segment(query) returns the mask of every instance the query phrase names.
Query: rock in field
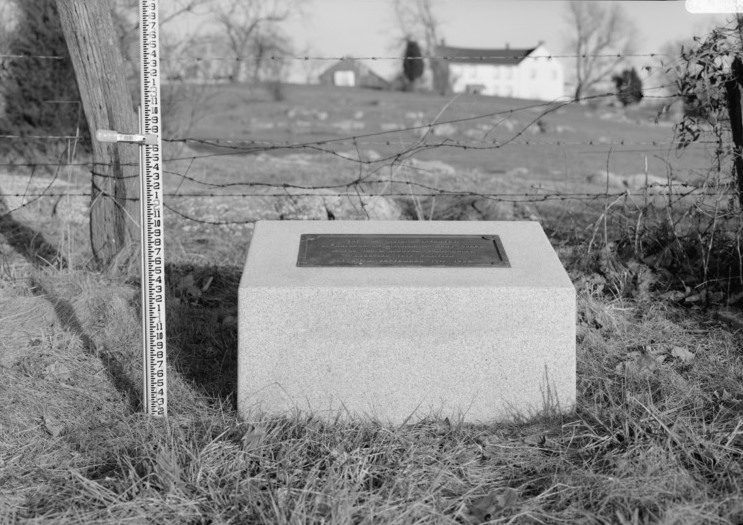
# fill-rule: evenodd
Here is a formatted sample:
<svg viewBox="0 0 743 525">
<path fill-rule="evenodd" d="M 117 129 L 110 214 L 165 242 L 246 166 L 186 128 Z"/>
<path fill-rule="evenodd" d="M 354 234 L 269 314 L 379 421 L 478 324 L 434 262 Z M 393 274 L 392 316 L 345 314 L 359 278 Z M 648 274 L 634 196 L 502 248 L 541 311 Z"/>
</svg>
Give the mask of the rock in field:
<svg viewBox="0 0 743 525">
<path fill-rule="evenodd" d="M 294 189 L 285 195 L 273 196 L 252 197 L 244 200 L 244 212 L 255 220 L 380 220 L 401 220 L 404 215 L 398 204 L 392 199 L 382 196 L 375 196 L 359 195 L 349 190 L 347 192 L 324 189 L 320 190 L 298 190 Z"/>
<path fill-rule="evenodd" d="M 434 135 L 439 137 L 446 136 L 452 136 L 457 134 L 458 130 L 454 125 L 446 123 L 442 124 L 432 126 L 432 131 Z"/>
<path fill-rule="evenodd" d="M 405 163 L 413 169 L 413 170 L 430 174 L 435 174 L 449 176 L 456 176 L 456 171 L 454 167 L 448 164 L 438 160 L 425 161 L 414 158 Z"/>
<path fill-rule="evenodd" d="M 667 193 L 669 189 L 669 182 L 666 178 L 650 174 L 632 174 L 624 175 L 611 172 L 601 171 L 588 175 L 587 182 L 605 185 L 608 180 L 608 185 L 610 189 L 631 190 L 644 190 L 646 187 L 650 193 Z"/>
<path fill-rule="evenodd" d="M 333 127 L 341 131 L 346 132 L 357 131 L 365 129 L 365 125 L 363 121 L 347 120 L 343 120 L 332 124 Z"/>
</svg>

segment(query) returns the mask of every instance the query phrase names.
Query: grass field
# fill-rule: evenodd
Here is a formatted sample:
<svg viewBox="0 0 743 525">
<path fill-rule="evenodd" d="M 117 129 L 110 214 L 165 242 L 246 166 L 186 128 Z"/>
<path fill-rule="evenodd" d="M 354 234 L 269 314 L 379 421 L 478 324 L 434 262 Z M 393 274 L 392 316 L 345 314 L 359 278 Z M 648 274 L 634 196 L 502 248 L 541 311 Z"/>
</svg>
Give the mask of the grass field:
<svg viewBox="0 0 743 525">
<path fill-rule="evenodd" d="M 448 419 L 429 419 L 397 428 L 369 420 L 326 422 L 304 413 L 285 419 L 257 413 L 242 421 L 236 416 L 237 287 L 255 218 L 278 218 L 274 194 L 286 184 L 314 186 L 353 183 L 349 188 L 391 189 L 370 179 L 405 179 L 437 188 L 481 193 L 600 192 L 616 182 L 605 175 L 651 175 L 683 182 L 707 179 L 711 160 L 704 145 L 678 155 L 669 145 L 674 133 L 667 121 L 656 125 L 654 107 L 625 111 L 600 105 L 519 110 L 536 103 L 474 96 L 445 99 L 425 94 L 287 87 L 285 100 L 276 103 L 259 89 L 241 85 L 203 94 L 209 105 L 202 119 L 173 136 L 231 140 L 230 146 L 250 149 L 267 141 L 272 147 L 227 156 L 223 145 L 169 142 L 166 187 L 170 193 L 211 192 L 217 197 L 169 197 L 166 227 L 169 419 L 153 420 L 141 413 L 141 351 L 137 265 L 123 260 L 109 269 L 92 269 L 83 197 L 38 200 L 0 220 L 0 523 L 430 523 L 743 524 L 743 351 L 739 306 L 741 299 L 735 221 L 722 218 L 691 243 L 671 229 L 703 224 L 711 202 L 723 211 L 731 199 L 672 199 L 640 189 L 626 199 L 511 201 L 447 196 L 390 199 L 407 218 L 530 219 L 542 222 L 577 289 L 578 401 L 574 413 L 488 425 L 471 425 Z M 44 187 L 50 176 L 18 170 L 0 175 L 4 205 L 13 209 L 20 202 L 12 188 Z M 85 168 L 64 168 L 52 186 L 58 192 L 88 190 Z M 494 135 L 504 142 L 523 131 L 516 141 L 594 143 L 550 145 L 517 144 L 477 151 L 471 147 Z M 411 155 L 410 146 L 423 138 L 416 124 L 451 122 L 445 133 L 424 135 L 431 147 Z M 275 145 L 320 141 L 321 147 L 279 148 Z M 532 132 L 533 123 L 541 117 L 543 131 Z M 223 185 L 265 183 L 273 187 Z"/>
</svg>

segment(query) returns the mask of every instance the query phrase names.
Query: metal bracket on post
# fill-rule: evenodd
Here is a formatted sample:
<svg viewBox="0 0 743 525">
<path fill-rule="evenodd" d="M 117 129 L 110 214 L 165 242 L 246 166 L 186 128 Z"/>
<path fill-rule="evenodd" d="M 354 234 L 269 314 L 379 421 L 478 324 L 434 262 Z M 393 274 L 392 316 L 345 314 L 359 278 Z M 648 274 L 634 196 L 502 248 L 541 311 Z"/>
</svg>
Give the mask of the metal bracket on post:
<svg viewBox="0 0 743 525">
<path fill-rule="evenodd" d="M 111 130 L 97 130 L 96 137 L 99 142 L 114 143 L 122 142 L 127 143 L 133 143 L 143 145 L 157 145 L 158 141 L 158 137 L 155 135 L 133 134 L 124 134 Z"/>
</svg>

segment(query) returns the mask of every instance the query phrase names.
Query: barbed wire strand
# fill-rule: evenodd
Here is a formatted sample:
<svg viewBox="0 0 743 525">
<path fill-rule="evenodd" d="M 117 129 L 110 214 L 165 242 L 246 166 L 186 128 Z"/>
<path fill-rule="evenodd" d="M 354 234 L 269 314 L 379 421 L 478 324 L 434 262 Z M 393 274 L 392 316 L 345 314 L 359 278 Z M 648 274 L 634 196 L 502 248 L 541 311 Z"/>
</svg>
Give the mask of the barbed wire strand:
<svg viewBox="0 0 743 525">
<path fill-rule="evenodd" d="M 358 141 L 365 138 L 425 130 L 429 131 L 441 126 L 458 124 L 507 115 L 511 116 L 515 113 L 541 108 L 545 108 L 539 116 L 535 117 L 518 132 L 508 139 L 493 147 L 501 147 L 510 143 L 525 133 L 530 126 L 538 122 L 548 114 L 559 110 L 577 102 L 573 100 L 562 102 L 556 101 L 544 102 L 503 110 L 481 114 L 475 116 L 456 118 L 411 126 L 396 130 L 384 130 L 376 132 L 365 133 L 339 139 L 329 139 L 282 146 L 286 148 L 311 148 L 336 143 L 342 140 Z M 209 145 L 217 145 L 231 149 L 246 149 L 245 144 L 238 146 L 228 141 L 214 142 L 206 139 L 192 138 L 182 138 L 167 140 L 187 141 Z M 614 93 L 604 93 L 585 97 L 580 100 L 588 101 L 617 95 Z M 498 127 L 499 123 L 494 123 L 488 133 Z"/>
<path fill-rule="evenodd" d="M 663 185 L 649 185 L 648 187 L 632 190 L 593 192 L 576 192 L 572 193 L 560 192 L 486 193 L 438 189 L 426 192 L 395 192 L 383 193 L 385 197 L 415 198 L 456 197 L 470 197 L 486 199 L 497 202 L 516 203 L 536 203 L 554 201 L 575 201 L 590 202 L 605 199 L 617 199 L 647 196 L 647 191 L 655 187 L 663 187 Z M 359 194 L 349 191 L 340 193 L 289 193 L 285 192 L 269 193 L 215 194 L 180 194 L 164 193 L 166 197 L 174 198 L 199 197 L 231 197 L 235 198 L 264 197 L 272 198 L 285 197 L 311 197 L 323 199 L 330 197 L 353 197 Z M 239 220 L 215 221 L 199 219 L 183 212 L 164 202 L 164 207 L 176 214 L 190 221 L 213 225 L 245 224 L 255 222 L 256 218 Z M 684 192 L 677 192 L 675 200 L 679 201 L 690 196 L 708 196 L 735 195 L 735 190 L 729 188 L 723 192 L 687 185 L 691 190 Z M 47 192 L 38 194 L 5 194 L 0 197 L 32 197 L 39 198 L 90 197 L 91 193 L 76 193 L 72 192 L 60 193 Z M 30 202 L 1 214 L 0 217 L 29 206 Z M 120 200 L 138 201 L 138 198 L 128 198 Z M 660 193 L 655 195 L 666 198 L 668 194 Z M 377 195 L 365 194 L 370 198 Z"/>
<path fill-rule="evenodd" d="M 506 60 L 540 59 L 549 60 L 567 58 L 653 58 L 667 56 L 677 56 L 671 53 L 648 52 L 646 53 L 598 53 L 533 55 L 527 54 L 502 54 L 492 53 L 477 55 L 425 55 L 417 57 L 368 55 L 364 56 L 326 56 L 304 55 L 271 55 L 267 56 L 251 55 L 240 55 L 232 57 L 216 56 L 200 56 L 170 57 L 165 54 L 159 59 L 163 61 L 261 61 L 265 60 L 298 61 L 394 61 L 417 60 L 438 60 L 451 61 L 455 60 L 482 61 L 495 59 Z M 0 60 L 23 59 L 52 60 L 68 60 L 69 56 L 47 55 L 24 55 L 0 54 Z M 528 51 L 525 49 L 515 49 L 512 51 Z"/>
<path fill-rule="evenodd" d="M 298 148 L 330 144 L 350 140 L 356 142 L 365 138 L 416 131 L 435 129 L 440 126 L 458 124 L 478 120 L 516 114 L 522 111 L 531 111 L 535 109 L 544 108 L 544 113 L 525 126 L 522 131 L 506 142 L 512 142 L 534 123 L 547 114 L 572 104 L 580 102 L 586 102 L 597 99 L 617 96 L 617 92 L 609 92 L 583 97 L 578 101 L 574 100 L 564 101 L 546 101 L 514 108 L 481 114 L 473 116 L 415 125 L 392 130 L 382 130 L 378 132 L 368 133 L 336 139 L 325 139 L 317 141 L 300 143 L 290 143 L 275 145 L 280 148 Z M 220 139 L 215 140 L 184 137 L 180 138 L 165 138 L 166 142 L 199 142 L 209 145 L 239 144 L 240 149 L 245 149 L 245 141 L 240 141 Z M 80 138 L 76 136 L 59 136 L 51 135 L 45 137 L 49 140 L 66 140 Z M 23 139 L 28 135 L 5 135 L 4 138 L 15 139 Z M 676 95 L 653 97 L 656 98 L 674 98 Z M 493 123 L 491 130 L 497 128 L 500 123 Z M 35 140 L 44 136 L 32 136 Z M 249 140 L 251 149 L 255 143 Z M 659 86 L 652 89 L 658 89 L 665 86 Z M 176 158 L 170 160 L 181 160 Z M 588 141 L 590 146 L 592 141 Z"/>
<path fill-rule="evenodd" d="M 307 149 L 334 155 L 342 159 L 362 163 L 389 163 L 406 166 L 405 161 L 421 151 L 434 148 L 449 147 L 477 150 L 497 149 L 506 146 L 595 146 L 608 147 L 641 145 L 657 147 L 678 145 L 676 141 L 667 142 L 653 141 L 557 141 L 553 142 L 516 140 L 546 115 L 578 101 L 574 100 L 560 101 L 556 100 L 476 115 L 409 126 L 403 128 L 307 142 L 284 143 L 243 140 L 203 139 L 191 137 L 169 138 L 166 142 L 235 149 L 235 153 L 213 153 L 172 158 L 166 161 L 194 160 L 227 154 L 241 154 L 291 149 Z M 359 184 L 372 184 L 403 185 L 425 191 L 389 193 L 383 195 L 411 198 L 445 196 L 467 196 L 503 200 L 516 199 L 520 202 L 540 202 L 550 200 L 590 200 L 614 198 L 632 194 L 629 190 L 613 193 L 607 191 L 599 193 L 529 192 L 521 194 L 486 193 L 448 190 L 406 180 L 366 180 L 362 177 L 346 184 L 307 186 L 283 184 L 245 183 L 207 183 L 188 176 L 190 165 L 184 174 L 169 170 L 168 174 L 181 177 L 181 183 L 187 180 L 207 186 L 225 188 L 238 186 L 282 188 L 283 193 L 241 193 L 237 194 L 199 193 L 165 193 L 169 198 L 246 197 L 285 197 L 318 196 L 312 193 L 288 193 L 289 189 L 306 191 L 339 188 L 358 188 Z M 532 111 L 541 107 L 543 111 L 510 137 L 502 141 L 473 140 L 469 142 L 456 141 L 448 138 L 434 143 L 424 142 L 438 126 L 460 124 L 489 118 L 504 117 L 508 118 L 523 111 Z M 355 146 L 357 154 L 359 145 L 401 145 L 405 150 L 374 160 L 348 157 L 325 146 L 350 143 Z M 609 57 L 614 58 L 670 56 L 662 53 L 645 54 L 563 55 L 533 56 L 490 55 L 477 57 L 437 56 L 424 56 L 419 59 L 457 60 L 461 59 L 476 60 L 539 58 Z M 30 178 L 25 193 L 4 195 L 12 197 L 33 198 L 32 202 L 22 203 L 21 208 L 43 197 L 90 197 L 91 193 L 83 192 L 54 193 L 47 191 L 52 185 L 54 178 L 41 194 L 28 192 L 31 182 Z M 405 60 L 405 57 L 324 57 L 302 56 L 274 56 L 265 58 L 276 60 Z M 407 143 L 398 141 L 372 142 L 363 140 L 394 134 L 398 135 L 411 132 L 424 133 L 419 140 Z M 0 135 L 1 139 L 56 140 L 79 139 L 79 135 Z M 258 59 L 260 57 L 202 57 L 166 58 L 162 60 L 230 61 Z M 0 59 L 32 58 L 60 60 L 66 58 L 56 56 L 0 55 Z M 28 166 L 33 170 L 42 165 L 60 167 L 58 163 L 6 163 L 2 166 Z M 618 96 L 615 91 L 581 98 L 585 101 Z M 678 94 L 659 96 L 647 94 L 646 98 L 671 100 L 679 98 Z M 503 119 L 482 132 L 484 138 L 502 123 Z M 662 85 L 645 88 L 642 93 L 668 88 Z M 97 166 L 92 162 L 80 162 L 64 166 Z M 698 145 L 718 143 L 715 141 L 699 141 Z M 653 152 L 657 150 L 646 149 L 634 151 Z M 109 176 L 93 172 L 94 176 Z M 346 192 L 335 196 L 348 196 Z"/>
<path fill-rule="evenodd" d="M 174 173 L 181 177 L 207 186 L 223 188 L 239 187 L 259 187 L 281 189 L 281 193 L 269 193 L 265 192 L 243 193 L 167 192 L 163 195 L 172 198 L 190 198 L 307 197 L 349 196 L 351 187 L 359 194 L 358 189 L 360 185 L 371 187 L 375 185 L 396 186 L 408 186 L 409 191 L 397 193 L 390 191 L 376 194 L 392 197 L 403 197 L 410 198 L 444 196 L 475 197 L 516 202 L 541 202 L 551 200 L 591 200 L 613 198 L 623 195 L 647 195 L 647 191 L 656 188 L 670 192 L 676 191 L 681 198 L 695 193 L 699 195 L 720 195 L 719 191 L 710 192 L 708 187 L 676 181 L 666 184 L 653 183 L 633 191 L 628 188 L 618 192 L 605 191 L 601 192 L 546 192 L 544 188 L 532 188 L 536 191 L 521 193 L 491 193 L 446 189 L 412 181 L 389 178 L 379 179 L 372 179 L 364 175 L 350 182 L 324 185 L 305 185 L 286 183 L 243 182 L 229 183 L 211 183 L 197 180 L 185 174 Z M 40 193 L 29 192 L 33 171 L 24 193 L 0 193 L 0 197 L 31 198 L 32 200 L 21 204 L 18 208 L 8 211 L 4 215 L 27 206 L 41 198 L 62 197 L 91 197 L 91 193 L 67 191 L 62 193 L 48 191 L 56 180 L 58 169 L 54 178 L 45 181 L 48 186 Z M 339 189 L 346 189 L 346 193 L 312 193 L 317 191 Z M 726 192 L 732 194 L 736 193 L 725 185 Z M 132 197 L 122 199 L 136 201 L 140 199 Z M 101 191 L 102 196 L 114 197 Z M 412 188 L 425 191 L 412 192 Z M 682 189 L 688 189 L 686 193 L 679 192 Z"/>
<path fill-rule="evenodd" d="M 406 192 L 366 193 L 362 196 L 370 198 L 375 196 L 398 197 L 405 197 L 409 196 L 420 197 L 450 196 L 461 197 L 501 198 L 534 197 L 541 201 L 545 198 L 565 200 L 582 199 L 592 200 L 597 198 L 614 197 L 625 195 L 642 196 L 646 190 L 688 188 L 688 192 L 680 195 L 686 197 L 692 194 L 699 195 L 719 195 L 720 193 L 707 190 L 701 191 L 702 187 L 687 183 L 674 182 L 670 187 L 666 184 L 652 183 L 647 186 L 613 192 L 553 192 L 493 193 L 458 190 L 450 190 L 432 187 L 407 181 L 393 181 L 393 184 L 406 184 L 431 190 L 427 192 L 412 193 Z M 323 193 L 312 192 L 307 190 L 321 190 L 332 187 L 353 187 L 359 185 L 355 183 L 335 186 L 314 186 L 306 187 L 294 186 L 306 190 L 304 192 L 248 193 L 206 193 L 202 192 L 180 193 L 164 192 L 163 196 L 171 198 L 243 198 L 284 197 L 314 197 L 318 198 L 359 196 L 353 192 Z M 0 193 L 0 197 L 30 198 L 91 197 L 91 192 L 44 192 L 40 193 Z M 139 202 L 139 197 L 117 197 L 117 200 Z M 734 190 L 726 189 L 725 194 L 734 195 Z M 283 188 L 283 184 L 269 185 L 275 188 Z M 374 182 L 379 184 L 390 181 L 379 180 Z"/>
</svg>

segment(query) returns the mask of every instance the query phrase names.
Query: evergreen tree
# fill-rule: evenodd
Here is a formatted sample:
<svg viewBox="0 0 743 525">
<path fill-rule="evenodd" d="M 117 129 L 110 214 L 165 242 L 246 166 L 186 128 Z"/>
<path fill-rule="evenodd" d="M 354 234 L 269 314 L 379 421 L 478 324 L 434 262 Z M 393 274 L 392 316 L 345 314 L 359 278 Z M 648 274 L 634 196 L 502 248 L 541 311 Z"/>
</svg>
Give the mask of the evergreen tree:
<svg viewBox="0 0 743 525">
<path fill-rule="evenodd" d="M 618 100 L 625 106 L 638 103 L 643 99 L 642 82 L 637 73 L 634 67 L 631 69 L 626 69 L 619 74 L 612 77 L 616 87 Z"/>
<path fill-rule="evenodd" d="M 403 63 L 403 75 L 407 87 L 412 86 L 422 75 L 424 71 L 424 64 L 422 59 L 422 55 L 420 47 L 416 41 L 408 39 L 406 46 Z"/>
<path fill-rule="evenodd" d="M 55 0 L 13 0 L 16 13 L 16 22 L 7 38 L 6 54 L 21 56 L 9 59 L 5 62 L 0 79 L 0 93 L 4 100 L 4 118 L 0 119 L 0 132 L 11 134 L 74 135 L 79 127 L 83 135 L 88 135 L 73 66 L 68 51 L 58 14 Z M 44 148 L 40 142 L 36 147 Z M 57 58 L 40 58 L 36 57 L 61 57 Z"/>
</svg>

